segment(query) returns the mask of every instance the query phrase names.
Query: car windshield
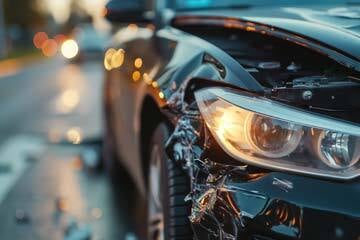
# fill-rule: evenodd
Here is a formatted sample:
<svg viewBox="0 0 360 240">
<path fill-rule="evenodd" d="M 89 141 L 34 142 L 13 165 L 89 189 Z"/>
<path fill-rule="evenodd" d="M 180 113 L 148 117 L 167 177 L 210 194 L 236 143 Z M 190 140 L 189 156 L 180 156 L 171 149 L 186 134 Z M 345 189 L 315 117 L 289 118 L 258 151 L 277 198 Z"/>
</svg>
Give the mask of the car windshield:
<svg viewBox="0 0 360 240">
<path fill-rule="evenodd" d="M 194 9 L 198 9 L 205 8 L 203 9 L 221 8 L 248 7 L 252 6 L 273 5 L 290 5 L 313 4 L 345 4 L 343 3 L 350 4 L 359 4 L 360 0 L 315 0 L 317 1 L 311 0 L 275 0 L 277 1 L 271 0 L 220 0 L 222 1 L 216 0 L 174 0 L 177 9 L 181 10 Z"/>
</svg>

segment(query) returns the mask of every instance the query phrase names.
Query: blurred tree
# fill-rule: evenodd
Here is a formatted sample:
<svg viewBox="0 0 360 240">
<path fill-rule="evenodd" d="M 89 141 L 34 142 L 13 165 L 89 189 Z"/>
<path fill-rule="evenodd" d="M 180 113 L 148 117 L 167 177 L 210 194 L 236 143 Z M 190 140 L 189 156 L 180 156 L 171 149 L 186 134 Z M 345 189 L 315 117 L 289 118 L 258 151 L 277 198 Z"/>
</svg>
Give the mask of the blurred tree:
<svg viewBox="0 0 360 240">
<path fill-rule="evenodd" d="M 44 26 L 46 19 L 42 12 L 38 9 L 38 0 L 4 0 L 4 6 L 5 24 L 10 25 L 16 25 L 23 29 L 30 29 L 35 27 Z"/>
</svg>

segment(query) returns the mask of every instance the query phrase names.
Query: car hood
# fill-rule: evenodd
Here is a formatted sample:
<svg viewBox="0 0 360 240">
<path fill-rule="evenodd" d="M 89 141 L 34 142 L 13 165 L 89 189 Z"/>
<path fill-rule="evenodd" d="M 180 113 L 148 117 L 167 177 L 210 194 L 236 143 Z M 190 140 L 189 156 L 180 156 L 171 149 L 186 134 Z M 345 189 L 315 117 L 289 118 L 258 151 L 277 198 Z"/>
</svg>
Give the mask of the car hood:
<svg viewBox="0 0 360 240">
<path fill-rule="evenodd" d="M 280 29 L 293 34 L 310 39 L 321 44 L 325 47 L 335 50 L 344 55 L 351 58 L 357 62 L 360 62 L 360 6 L 350 5 L 343 6 L 339 5 L 328 5 L 324 6 L 311 5 L 313 6 L 290 7 L 288 6 L 272 8 L 266 7 L 257 7 L 245 9 L 214 10 L 187 12 L 179 15 L 185 16 L 209 17 L 233 19 L 238 19 L 257 23 Z"/>
</svg>

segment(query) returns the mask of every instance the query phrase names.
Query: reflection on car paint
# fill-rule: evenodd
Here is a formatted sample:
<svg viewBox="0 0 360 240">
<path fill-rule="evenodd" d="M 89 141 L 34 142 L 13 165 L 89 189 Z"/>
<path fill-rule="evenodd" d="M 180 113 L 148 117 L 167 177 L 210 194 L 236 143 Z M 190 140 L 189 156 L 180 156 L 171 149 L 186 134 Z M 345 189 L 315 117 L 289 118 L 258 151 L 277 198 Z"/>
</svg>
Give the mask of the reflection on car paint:
<svg viewBox="0 0 360 240">
<path fill-rule="evenodd" d="M 179 17 L 173 21 L 175 26 L 192 25 L 201 25 L 222 26 L 226 28 L 241 29 L 250 32 L 256 32 L 262 34 L 271 36 L 288 41 L 309 49 L 313 50 L 334 60 L 340 64 L 349 68 L 352 68 L 358 71 L 360 70 L 359 62 L 341 53 L 341 51 L 325 47 L 317 42 L 310 39 L 304 38 L 303 36 L 286 31 L 279 28 L 275 28 L 271 26 L 260 23 L 238 19 L 223 18 L 207 17 L 184 17 Z"/>
<path fill-rule="evenodd" d="M 271 183 L 275 186 L 279 186 L 278 187 L 286 192 L 287 192 L 292 189 L 293 189 L 293 183 L 287 180 L 285 180 L 277 178 L 273 178 L 273 182 Z"/>
</svg>

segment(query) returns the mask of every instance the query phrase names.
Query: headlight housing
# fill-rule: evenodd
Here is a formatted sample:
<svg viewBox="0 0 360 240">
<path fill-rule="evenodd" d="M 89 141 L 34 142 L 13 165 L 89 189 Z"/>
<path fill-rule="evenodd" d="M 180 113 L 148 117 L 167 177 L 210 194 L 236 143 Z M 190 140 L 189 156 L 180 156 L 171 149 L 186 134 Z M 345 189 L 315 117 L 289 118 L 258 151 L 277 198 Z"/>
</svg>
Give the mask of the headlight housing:
<svg viewBox="0 0 360 240">
<path fill-rule="evenodd" d="M 358 125 L 309 112 L 263 98 L 223 88 L 208 88 L 194 93 L 201 113 L 208 127 L 223 150 L 235 159 L 247 164 L 275 170 L 279 170 L 339 179 L 350 179 L 360 175 L 360 126 Z"/>
</svg>

